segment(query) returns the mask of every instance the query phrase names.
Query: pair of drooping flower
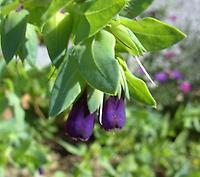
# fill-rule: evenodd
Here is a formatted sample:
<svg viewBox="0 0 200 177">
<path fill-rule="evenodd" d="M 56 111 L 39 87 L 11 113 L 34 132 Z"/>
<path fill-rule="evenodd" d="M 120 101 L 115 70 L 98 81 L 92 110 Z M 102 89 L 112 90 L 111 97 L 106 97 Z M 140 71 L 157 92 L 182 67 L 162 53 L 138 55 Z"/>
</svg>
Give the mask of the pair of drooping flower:
<svg viewBox="0 0 200 177">
<path fill-rule="evenodd" d="M 118 96 L 111 96 L 107 99 L 104 99 L 102 110 L 99 110 L 103 113 L 98 115 L 98 111 L 91 113 L 89 111 L 87 103 L 87 94 L 85 91 L 80 97 L 74 104 L 66 122 L 66 131 L 68 135 L 74 139 L 78 139 L 83 141 L 87 141 L 91 136 L 93 132 L 94 124 L 96 120 L 97 117 L 99 117 L 99 121 L 101 126 L 107 131 L 109 131 L 115 129 L 122 129 L 125 123 L 125 106 L 124 97 L 118 98 Z"/>
</svg>

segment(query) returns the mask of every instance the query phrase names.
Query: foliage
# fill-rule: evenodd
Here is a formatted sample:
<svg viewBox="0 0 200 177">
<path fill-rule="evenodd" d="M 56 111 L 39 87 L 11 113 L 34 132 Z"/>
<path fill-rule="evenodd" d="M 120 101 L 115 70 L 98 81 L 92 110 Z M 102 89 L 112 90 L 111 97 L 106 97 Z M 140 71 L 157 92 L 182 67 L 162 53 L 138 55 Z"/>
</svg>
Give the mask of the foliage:
<svg viewBox="0 0 200 177">
<path fill-rule="evenodd" d="M 199 177 L 199 165 L 200 163 L 198 154 L 200 150 L 199 141 L 198 137 L 199 133 L 200 112 L 199 105 L 189 105 L 185 107 L 181 107 L 176 113 L 175 117 L 172 117 L 167 114 L 163 117 L 160 113 L 150 110 L 140 109 L 130 104 L 127 110 L 127 123 L 123 131 L 115 132 L 113 136 L 110 136 L 110 133 L 105 134 L 96 126 L 95 133 L 95 141 L 90 143 L 88 147 L 86 145 L 82 144 L 74 146 L 70 145 L 70 146 L 65 142 L 62 143 L 65 148 L 71 153 L 82 157 L 82 161 L 75 164 L 72 169 L 69 175 L 76 176 L 134 176 L 138 177 L 142 176 L 147 177 L 163 176 L 172 177 L 176 176 L 181 177 L 187 176 L 190 177 Z"/>
<path fill-rule="evenodd" d="M 193 45 L 198 43 L 199 39 L 197 38 L 195 33 L 190 33 L 187 28 L 191 28 L 185 25 L 185 30 L 189 35 L 189 39 L 182 42 L 177 45 L 165 50 L 147 55 L 142 58 L 142 62 L 147 69 L 149 73 L 154 79 L 158 87 L 152 89 L 152 93 L 155 98 L 160 106 L 167 108 L 171 107 L 171 110 L 179 104 L 185 103 L 189 101 L 193 102 L 198 101 L 199 97 L 199 92 L 200 76 L 198 71 L 200 63 L 198 59 L 199 53 L 199 45 Z M 141 69 L 134 64 L 129 67 L 133 67 L 132 71 L 138 76 L 144 78 L 148 83 L 148 80 Z M 161 19 L 168 20 L 172 18 L 165 15 L 160 16 L 160 11 L 154 11 L 154 15 L 160 17 Z M 184 91 L 181 87 L 181 85 L 186 82 L 190 84 L 190 88 L 188 91 Z M 160 73 L 164 74 L 164 78 L 157 78 L 157 75 Z"/>
<path fill-rule="evenodd" d="M 49 69 L 45 69 L 45 71 L 31 70 L 24 72 L 24 68 L 18 63 L 19 74 L 15 73 L 16 64 L 12 63 L 2 71 L 1 77 L 4 84 L 0 86 L 1 94 L 1 130 L 1 152 L 3 152 L 1 156 L 1 170 L 8 169 L 8 164 L 11 164 L 17 168 L 29 168 L 33 174 L 41 166 L 44 170 L 45 175 L 50 176 L 48 172 L 54 162 L 48 163 L 47 152 L 51 157 L 55 153 L 62 153 L 59 150 L 49 151 L 49 145 L 57 140 L 56 145 L 62 147 L 76 159 L 69 167 L 67 171 L 64 171 L 59 164 L 57 169 L 50 175 L 77 176 L 136 176 L 156 176 L 163 175 L 171 177 L 176 176 L 184 176 L 199 177 L 199 163 L 200 164 L 198 155 L 200 150 L 199 144 L 200 120 L 199 104 L 195 104 L 191 103 L 186 106 L 180 106 L 175 115 L 168 114 L 164 115 L 154 110 L 139 108 L 135 105 L 128 105 L 126 125 L 122 131 L 117 131 L 113 134 L 104 132 L 96 125 L 94 135 L 89 144 L 75 142 L 75 144 L 68 142 L 61 136 L 55 136 L 54 131 L 59 124 L 51 120 L 49 122 L 39 113 L 33 109 L 35 103 L 43 113 L 47 117 L 48 102 L 46 98 L 48 91 L 46 85 L 48 84 L 47 79 L 41 77 L 38 81 L 38 75 L 44 75 Z M 30 107 L 26 108 L 22 102 L 22 97 L 28 93 L 31 95 L 32 101 L 29 100 Z M 5 110 L 9 108 L 13 107 L 12 111 L 18 113 L 12 118 L 5 119 Z M 66 166 L 70 155 L 68 154 L 62 159 L 66 159 Z M 15 83 L 23 83 L 19 85 Z M 48 139 L 49 143 L 45 143 Z M 34 155 L 39 153 L 39 156 Z M 10 93 L 5 95 L 3 93 Z"/>
<path fill-rule="evenodd" d="M 50 121 L 46 120 L 38 120 L 38 117 L 43 117 L 42 111 L 39 109 L 47 108 L 48 102 L 42 93 L 47 93 L 46 86 L 44 82 L 44 77 L 38 82 L 36 75 L 41 74 L 46 72 L 42 71 L 37 71 L 31 70 L 27 72 L 23 68 L 20 63 L 14 65 L 10 65 L 9 68 L 6 67 L 4 62 L 0 59 L 1 68 L 1 72 L 0 77 L 1 79 L 0 88 L 0 149 L 1 153 L 0 158 L 0 176 L 3 176 L 4 170 L 10 165 L 14 166 L 18 168 L 25 168 L 30 170 L 33 175 L 43 164 L 47 163 L 47 154 L 50 149 L 42 144 L 44 137 L 51 138 L 53 132 L 55 132 L 55 127 L 52 127 Z M 16 65 L 19 73 L 17 75 L 15 69 Z M 35 79 L 29 79 L 35 75 Z M 43 101 L 40 104 L 40 98 Z M 47 132 L 43 132 L 44 128 Z"/>
<path fill-rule="evenodd" d="M 153 0 L 70 0 L 66 1 L 58 0 L 0 0 L 0 28 L 1 48 L 5 62 L 0 59 L 0 176 L 12 169 L 29 169 L 31 176 L 44 171 L 45 175 L 58 177 L 65 176 L 96 176 L 140 176 L 199 177 L 200 164 L 198 155 L 200 151 L 198 136 L 200 131 L 200 118 L 199 106 L 193 103 L 175 109 L 176 114 L 167 114 L 129 104 L 127 110 L 127 123 L 122 132 L 115 131 L 113 135 L 104 132 L 96 124 L 94 134 L 89 144 L 70 141 L 64 134 L 64 127 L 63 122 L 72 104 L 87 90 L 87 102 L 88 108 L 91 113 L 100 109 L 104 97 L 125 95 L 127 101 L 131 99 L 151 106 L 157 105 L 145 82 L 138 78 L 128 69 L 124 53 L 137 57 L 143 55 L 147 52 L 157 51 L 168 47 L 182 40 L 185 36 L 181 31 L 156 19 L 148 17 L 137 20 L 133 19 L 142 12 L 151 4 Z M 46 46 L 51 60 L 51 68 L 36 69 L 36 56 L 39 43 Z M 51 172 L 51 168 L 56 162 L 59 166 Z M 49 115 L 53 117 L 57 116 L 57 120 L 47 119 Z M 52 160 L 56 153 L 61 159 Z M 48 81 L 47 77 L 49 72 L 53 73 Z M 76 159 L 70 165 L 70 157 Z M 62 159 L 66 160 L 63 166 Z M 70 166 L 65 170 L 64 166 Z M 157 63 L 155 59 L 152 63 Z M 48 104 L 50 96 L 50 106 Z"/>
<path fill-rule="evenodd" d="M 162 22 L 152 18 L 146 18 L 136 21 L 125 17 L 133 17 L 138 15 L 150 5 L 152 1 L 110 0 L 111 1 L 101 0 L 83 0 L 85 1 L 71 0 L 66 1 L 56 0 L 52 1 L 46 0 L 40 2 L 36 0 L 20 1 L 12 1 L 2 1 L 1 6 L 2 10 L 1 15 L 2 19 L 1 24 L 2 28 L 1 33 L 1 49 L 6 62 L 8 63 L 16 56 L 23 61 L 29 61 L 33 66 L 37 50 L 37 32 L 44 39 L 44 43 L 47 47 L 52 64 L 59 72 L 52 91 L 50 102 L 49 116 L 54 117 L 69 108 L 80 96 L 86 88 L 91 87 L 97 92 L 102 92 L 106 95 L 116 95 L 120 96 L 125 85 L 127 85 L 127 79 L 130 86 L 125 91 L 125 96 L 155 106 L 155 102 L 145 83 L 134 77 L 130 78 L 130 74 L 125 74 L 124 68 L 119 60 L 126 60 L 119 54 L 122 52 L 129 53 L 134 56 L 138 56 L 142 55 L 147 51 L 151 51 L 160 50 L 168 47 L 182 40 L 185 36 L 182 32 L 175 28 Z M 139 92 L 144 92 L 144 94 L 139 93 L 137 89 L 133 89 L 129 92 L 129 88 L 140 88 Z M 72 45 L 68 50 L 69 41 L 71 41 Z M 100 108 L 97 105 L 95 112 Z M 128 73 L 128 68 L 125 72 Z"/>
</svg>

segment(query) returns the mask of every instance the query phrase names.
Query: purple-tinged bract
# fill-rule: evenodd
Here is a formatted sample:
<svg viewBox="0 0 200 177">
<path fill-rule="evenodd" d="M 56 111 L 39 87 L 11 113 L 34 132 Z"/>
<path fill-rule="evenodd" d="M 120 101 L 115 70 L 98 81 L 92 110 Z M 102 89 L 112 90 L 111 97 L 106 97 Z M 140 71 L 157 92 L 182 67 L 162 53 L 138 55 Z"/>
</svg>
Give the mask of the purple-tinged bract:
<svg viewBox="0 0 200 177">
<path fill-rule="evenodd" d="M 87 105 L 87 100 L 85 94 L 84 95 L 80 97 L 78 101 L 74 104 L 67 120 L 66 125 L 66 131 L 68 135 L 74 139 L 78 139 L 82 141 L 86 141 L 91 137 L 93 130 L 96 116 L 96 112 L 92 113 L 90 113 Z"/>
<path fill-rule="evenodd" d="M 125 123 L 125 105 L 124 98 L 121 97 L 120 99 L 116 96 L 111 96 L 104 102 L 102 116 L 102 127 L 106 130 L 111 130 L 116 128 L 119 129 L 123 128 Z"/>
</svg>

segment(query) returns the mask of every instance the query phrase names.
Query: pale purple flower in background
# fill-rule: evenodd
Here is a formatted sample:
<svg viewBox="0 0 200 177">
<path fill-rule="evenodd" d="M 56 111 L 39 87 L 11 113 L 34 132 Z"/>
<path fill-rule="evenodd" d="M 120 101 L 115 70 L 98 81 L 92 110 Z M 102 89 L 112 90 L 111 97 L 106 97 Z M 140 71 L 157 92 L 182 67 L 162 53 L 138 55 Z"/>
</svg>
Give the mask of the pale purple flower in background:
<svg viewBox="0 0 200 177">
<path fill-rule="evenodd" d="M 189 83 L 191 82 L 185 81 L 183 82 L 179 85 L 179 89 L 184 93 L 189 93 L 192 89 L 192 85 Z"/>
<path fill-rule="evenodd" d="M 175 15 L 170 15 L 169 18 L 172 22 L 175 22 L 177 20 L 177 16 Z"/>
<path fill-rule="evenodd" d="M 164 53 L 163 56 L 167 59 L 171 59 L 176 56 L 176 53 L 172 51 L 168 51 Z"/>
<path fill-rule="evenodd" d="M 170 77 L 175 80 L 179 80 L 183 77 L 182 73 L 178 70 L 175 70 L 171 71 Z"/>
<path fill-rule="evenodd" d="M 161 83 L 164 83 L 168 78 L 168 74 L 165 72 L 159 72 L 155 74 L 155 79 Z"/>
</svg>

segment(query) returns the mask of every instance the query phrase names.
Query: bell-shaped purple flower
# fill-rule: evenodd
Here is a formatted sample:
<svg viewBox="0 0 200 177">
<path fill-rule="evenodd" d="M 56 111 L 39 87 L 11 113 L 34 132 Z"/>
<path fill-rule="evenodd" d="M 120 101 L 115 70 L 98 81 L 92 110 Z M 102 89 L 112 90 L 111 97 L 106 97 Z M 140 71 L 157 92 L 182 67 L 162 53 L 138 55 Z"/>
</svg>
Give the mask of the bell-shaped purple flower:
<svg viewBox="0 0 200 177">
<path fill-rule="evenodd" d="M 90 113 L 87 105 L 87 100 L 85 94 L 83 94 L 73 106 L 68 118 L 66 122 L 66 131 L 68 135 L 74 139 L 78 139 L 82 141 L 86 141 L 91 137 L 93 130 L 96 116 L 96 112 L 92 113 Z"/>
<path fill-rule="evenodd" d="M 105 101 L 103 105 L 102 118 L 102 127 L 106 130 L 111 130 L 116 128 L 119 129 L 123 128 L 125 123 L 125 104 L 124 99 L 122 96 L 120 99 L 116 96 L 111 96 Z"/>
</svg>

